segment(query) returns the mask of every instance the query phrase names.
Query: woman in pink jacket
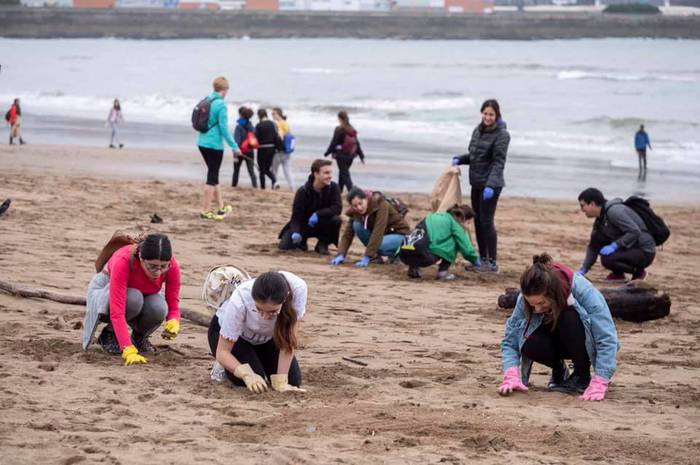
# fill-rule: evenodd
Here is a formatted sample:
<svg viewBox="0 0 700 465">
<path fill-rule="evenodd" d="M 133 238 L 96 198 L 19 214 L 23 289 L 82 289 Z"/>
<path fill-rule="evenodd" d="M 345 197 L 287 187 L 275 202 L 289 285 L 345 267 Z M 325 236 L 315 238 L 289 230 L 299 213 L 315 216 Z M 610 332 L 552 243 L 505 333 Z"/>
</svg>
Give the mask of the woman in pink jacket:
<svg viewBox="0 0 700 465">
<path fill-rule="evenodd" d="M 176 338 L 180 328 L 180 290 L 181 284 L 180 267 L 172 252 L 171 242 L 165 234 L 150 234 L 139 244 L 123 246 L 114 253 L 103 270 L 93 278 L 88 288 L 87 309 L 84 327 L 83 348 L 87 350 L 99 320 L 108 322 L 97 340 L 106 352 L 116 354 L 121 353 L 126 365 L 148 362 L 142 354 L 156 351 L 148 337 L 165 321 L 164 338 Z M 159 294 L 165 283 L 165 296 Z"/>
</svg>

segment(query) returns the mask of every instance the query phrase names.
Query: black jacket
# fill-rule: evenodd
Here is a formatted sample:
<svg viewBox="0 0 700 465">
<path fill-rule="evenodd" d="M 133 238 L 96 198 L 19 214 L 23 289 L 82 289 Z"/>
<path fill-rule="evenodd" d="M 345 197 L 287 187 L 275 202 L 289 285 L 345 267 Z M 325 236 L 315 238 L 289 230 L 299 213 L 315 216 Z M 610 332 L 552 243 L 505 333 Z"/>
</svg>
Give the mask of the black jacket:
<svg viewBox="0 0 700 465">
<path fill-rule="evenodd" d="M 255 133 L 261 148 L 264 149 L 271 149 L 275 150 L 283 147 L 283 143 L 278 133 L 276 125 L 270 119 L 265 119 L 257 124 L 255 127 Z"/>
<path fill-rule="evenodd" d="M 307 225 L 308 220 L 313 213 L 317 213 L 320 218 L 327 218 L 340 215 L 342 210 L 342 205 L 340 189 L 337 183 L 333 182 L 318 193 L 313 187 L 314 177 L 312 173 L 305 184 L 297 190 L 292 207 L 292 215 L 291 219 L 283 228 L 279 235 L 280 238 L 291 227 L 293 232 L 302 232 Z"/>
<path fill-rule="evenodd" d="M 336 154 L 342 152 L 337 148 L 343 145 L 345 137 L 345 130 L 341 126 L 337 126 L 334 131 L 333 137 L 325 153 L 324 152 L 324 157 L 330 154 Z M 360 144 L 359 137 L 357 140 L 357 151 L 356 155 L 358 155 L 363 162 L 365 157 Z M 355 133 L 356 138 L 358 133 Z"/>
<path fill-rule="evenodd" d="M 505 186 L 503 172 L 510 140 L 510 136 L 504 123 L 500 122 L 493 128 L 484 128 L 481 123 L 474 129 L 469 146 L 469 153 L 459 156 L 459 164 L 470 164 L 469 177 L 471 186 L 478 188 L 490 187 L 495 188 Z"/>
</svg>

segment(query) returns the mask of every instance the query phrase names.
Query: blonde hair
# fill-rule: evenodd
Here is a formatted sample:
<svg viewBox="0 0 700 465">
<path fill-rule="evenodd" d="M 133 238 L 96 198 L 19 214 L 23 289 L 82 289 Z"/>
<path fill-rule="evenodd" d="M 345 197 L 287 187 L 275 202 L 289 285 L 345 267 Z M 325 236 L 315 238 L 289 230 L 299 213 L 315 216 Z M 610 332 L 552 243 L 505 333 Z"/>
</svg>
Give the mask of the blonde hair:
<svg viewBox="0 0 700 465">
<path fill-rule="evenodd" d="M 222 77 L 217 77 L 213 82 L 213 87 L 214 91 L 218 92 L 224 90 L 228 90 L 229 88 L 229 83 L 227 79 L 225 77 L 221 76 Z"/>
</svg>

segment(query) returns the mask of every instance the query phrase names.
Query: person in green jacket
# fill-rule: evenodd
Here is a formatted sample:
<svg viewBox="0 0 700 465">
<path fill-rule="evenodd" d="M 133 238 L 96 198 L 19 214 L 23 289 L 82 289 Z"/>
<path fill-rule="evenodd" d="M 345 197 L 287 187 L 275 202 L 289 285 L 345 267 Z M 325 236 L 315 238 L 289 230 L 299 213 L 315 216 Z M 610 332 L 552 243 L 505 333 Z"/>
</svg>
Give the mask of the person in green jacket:
<svg viewBox="0 0 700 465">
<path fill-rule="evenodd" d="M 199 133 L 197 143 L 208 170 L 206 184 L 204 190 L 201 218 L 213 220 L 223 220 L 225 215 L 232 211 L 232 207 L 224 204 L 219 186 L 219 171 L 223 160 L 224 146 L 224 139 L 231 148 L 235 156 L 242 156 L 239 147 L 232 136 L 228 126 L 227 106 L 224 100 L 229 90 L 228 80 L 224 77 L 218 77 L 213 82 L 213 92 L 208 98 L 211 103 L 208 124 L 209 130 L 205 133 Z M 219 209 L 215 212 L 211 209 L 211 204 L 214 199 Z"/>
<path fill-rule="evenodd" d="M 432 213 L 422 220 L 405 240 L 400 249 L 400 258 L 402 262 L 409 266 L 408 274 L 409 278 L 421 278 L 420 268 L 430 266 L 439 262 L 437 280 L 453 281 L 456 275 L 448 272 L 449 267 L 455 262 L 458 250 L 463 257 L 474 265 L 479 266 L 480 260 L 465 229 L 466 222 L 474 217 L 473 210 L 467 205 L 456 205 L 444 212 Z"/>
</svg>

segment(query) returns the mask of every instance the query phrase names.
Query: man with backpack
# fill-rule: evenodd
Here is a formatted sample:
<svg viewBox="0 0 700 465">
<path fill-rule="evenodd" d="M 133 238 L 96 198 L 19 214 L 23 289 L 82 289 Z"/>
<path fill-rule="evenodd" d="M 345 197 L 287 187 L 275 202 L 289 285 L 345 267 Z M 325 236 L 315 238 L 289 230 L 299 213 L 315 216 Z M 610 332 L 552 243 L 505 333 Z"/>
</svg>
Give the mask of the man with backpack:
<svg viewBox="0 0 700 465">
<path fill-rule="evenodd" d="M 654 261 L 656 250 L 656 245 L 662 243 L 668 236 L 668 230 L 662 220 L 655 215 L 645 200 L 632 196 L 624 202 L 618 198 L 607 200 L 599 189 L 589 188 L 581 192 L 578 197 L 580 207 L 587 217 L 595 219 L 586 255 L 579 273 L 584 275 L 588 272 L 600 253 L 602 266 L 612 272 L 605 278 L 605 282 L 626 282 L 625 273 L 631 274 L 633 280 L 644 280 L 647 276 L 646 268 Z M 663 231 L 658 230 L 666 228 L 665 238 Z"/>
</svg>

